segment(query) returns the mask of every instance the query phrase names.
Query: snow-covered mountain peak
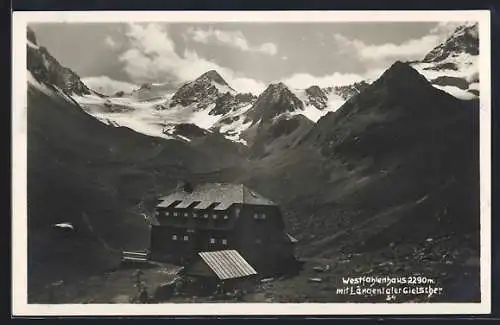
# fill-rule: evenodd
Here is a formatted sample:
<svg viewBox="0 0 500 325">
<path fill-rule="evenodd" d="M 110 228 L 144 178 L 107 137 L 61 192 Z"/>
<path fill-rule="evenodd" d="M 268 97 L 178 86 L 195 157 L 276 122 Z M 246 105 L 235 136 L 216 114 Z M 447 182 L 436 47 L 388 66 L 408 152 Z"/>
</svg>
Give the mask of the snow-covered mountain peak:
<svg viewBox="0 0 500 325">
<path fill-rule="evenodd" d="M 324 88 L 324 92 L 329 95 L 334 94 L 340 97 L 344 100 L 348 100 L 351 97 L 359 93 L 368 87 L 371 82 L 367 80 L 361 80 L 363 81 L 356 82 L 351 84 L 338 86 L 333 86 Z"/>
<path fill-rule="evenodd" d="M 318 86 L 317 85 L 313 85 L 306 89 L 305 90 L 305 94 L 306 96 L 305 100 L 305 104 L 306 106 L 311 105 L 320 110 L 327 108 L 329 99 L 325 91 Z"/>
<path fill-rule="evenodd" d="M 424 57 L 423 62 L 440 62 L 452 57 L 458 57 L 460 54 L 479 55 L 479 40 L 478 27 L 477 23 L 467 23 L 456 28 L 454 32 L 442 43 L 437 46 Z"/>
<path fill-rule="evenodd" d="M 44 83 L 56 87 L 70 95 L 75 94 L 79 95 L 86 94 L 91 94 L 90 89 L 84 84 L 76 73 L 70 69 L 61 65 L 49 52 L 45 47 L 38 44 L 34 31 L 30 28 L 28 28 L 26 37 L 27 45 L 27 68 L 38 82 Z"/>
<path fill-rule="evenodd" d="M 270 84 L 262 94 L 258 98 L 247 114 L 252 123 L 253 124 L 259 121 L 268 121 L 277 116 L 283 113 L 300 111 L 304 111 L 304 104 L 283 82 Z"/>
<path fill-rule="evenodd" d="M 202 74 L 199 78 L 195 79 L 200 82 L 206 82 L 206 81 L 210 82 L 214 82 L 220 85 L 225 86 L 226 86 L 232 89 L 229 85 L 223 78 L 216 70 L 210 70 Z"/>
<path fill-rule="evenodd" d="M 466 23 L 456 28 L 454 32 L 442 43 L 437 46 L 433 49 L 420 61 L 413 62 L 412 66 L 422 74 L 436 87 L 447 92 L 456 97 L 462 99 L 471 99 L 479 96 L 479 45 L 478 24 L 474 22 L 470 23 Z"/>
<path fill-rule="evenodd" d="M 183 107 L 192 106 L 193 109 L 198 110 L 205 109 L 212 104 L 214 104 L 217 99 L 224 94 L 228 93 L 232 95 L 236 95 L 236 91 L 214 70 L 210 70 L 193 81 L 187 83 L 180 87 L 176 93 L 172 96 L 169 107 L 181 106 Z"/>
</svg>

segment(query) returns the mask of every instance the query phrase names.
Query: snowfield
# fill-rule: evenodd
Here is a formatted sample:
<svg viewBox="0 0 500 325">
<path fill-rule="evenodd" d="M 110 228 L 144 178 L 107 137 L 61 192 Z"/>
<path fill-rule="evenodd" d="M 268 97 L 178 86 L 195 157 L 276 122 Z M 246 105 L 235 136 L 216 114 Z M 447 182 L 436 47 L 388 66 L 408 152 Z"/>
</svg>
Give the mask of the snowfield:
<svg viewBox="0 0 500 325">
<path fill-rule="evenodd" d="M 249 104 L 232 110 L 226 114 L 215 123 L 212 127 L 214 128 L 218 128 L 220 133 L 224 134 L 226 138 L 232 141 L 241 143 L 247 145 L 247 141 L 241 138 L 241 133 L 246 130 L 252 125 L 252 121 L 245 121 L 246 116 L 245 114 L 252 106 L 252 104 Z"/>
<path fill-rule="evenodd" d="M 45 85 L 39 82 L 33 75 L 29 70 L 27 70 L 27 74 L 28 78 L 27 78 L 29 86 L 30 85 L 31 85 L 36 88 L 36 89 L 49 96 L 54 96 L 54 94 L 52 90 Z"/>
<path fill-rule="evenodd" d="M 448 69 L 431 70 L 436 67 L 436 63 L 425 63 L 421 62 L 412 64 L 413 69 L 414 68 L 431 82 L 436 79 L 442 77 L 460 78 L 469 83 L 469 89 L 478 90 L 479 73 L 478 58 L 479 57 L 465 53 L 461 53 L 458 55 L 449 57 L 444 60 L 439 62 L 439 65 L 448 64 L 453 64 L 458 70 Z M 471 99 L 479 97 L 467 91 L 451 85 L 445 86 L 434 85 L 434 87 L 438 88 L 460 99 Z"/>
<path fill-rule="evenodd" d="M 434 85 L 435 88 L 442 90 L 455 97 L 464 100 L 468 100 L 473 99 L 478 97 L 472 93 L 454 86 L 442 86 Z"/>
<path fill-rule="evenodd" d="M 304 111 L 295 111 L 293 115 L 299 114 L 303 115 L 312 121 L 316 123 L 318 120 L 329 112 L 333 112 L 337 110 L 347 101 L 338 95 L 334 93 L 326 93 L 328 99 L 326 109 L 321 110 L 312 105 L 306 105 L 307 99 L 307 95 L 304 89 L 291 89 L 294 94 L 304 103 Z"/>
<path fill-rule="evenodd" d="M 165 133 L 165 127 L 170 124 L 187 123 L 192 123 L 202 128 L 207 129 L 213 126 L 221 117 L 207 114 L 214 107 L 209 107 L 205 110 L 199 111 L 195 111 L 189 107 L 178 106 L 166 109 L 157 109 L 157 105 L 165 104 L 167 100 L 163 99 L 152 101 L 138 101 L 132 98 L 102 98 L 93 95 L 79 96 L 72 96 L 82 107 L 86 112 L 94 116 L 104 123 L 115 126 L 122 126 L 127 127 L 144 134 L 152 136 L 170 139 L 175 138 Z M 111 111 L 105 105 L 117 105 L 129 108 L 128 110 Z"/>
<path fill-rule="evenodd" d="M 73 94 L 72 98 L 78 102 L 86 112 L 94 116 L 102 122 L 114 126 L 123 126 L 147 135 L 169 139 L 173 138 L 190 141 L 168 131 L 170 126 L 182 123 L 190 123 L 206 130 L 217 130 L 231 141 L 247 144 L 241 135 L 252 126 L 252 121 L 247 118 L 247 112 L 251 109 L 253 104 L 249 103 L 245 105 L 232 107 L 227 113 L 220 115 L 208 114 L 215 106 L 215 102 L 202 109 L 196 107 L 199 102 L 195 102 L 188 106 L 177 105 L 173 107 L 169 106 L 173 93 L 169 92 L 165 93 L 165 84 L 152 84 L 152 87 L 159 87 L 163 90 L 143 99 L 131 93 L 120 97 L 102 97 L 95 95 L 88 95 L 80 96 Z M 411 64 L 414 68 L 433 84 L 435 88 L 442 90 L 459 99 L 466 100 L 477 98 L 477 91 L 479 91 L 478 60 L 477 56 L 464 53 L 454 53 L 443 60 L 429 63 L 417 62 Z M 319 109 L 309 103 L 310 98 L 304 89 L 289 89 L 304 105 L 304 109 L 297 109 L 290 112 L 279 114 L 277 118 L 285 114 L 291 117 L 300 114 L 312 121 L 316 122 L 327 113 L 336 111 L 347 101 L 334 91 L 324 91 L 326 98 L 322 95 L 312 99 L 327 106 L 323 109 Z M 228 92 L 234 96 L 237 92 L 229 86 L 210 81 L 210 85 L 215 85 L 219 94 Z M 29 82 L 46 93 L 54 92 L 35 80 L 29 71 Z"/>
</svg>

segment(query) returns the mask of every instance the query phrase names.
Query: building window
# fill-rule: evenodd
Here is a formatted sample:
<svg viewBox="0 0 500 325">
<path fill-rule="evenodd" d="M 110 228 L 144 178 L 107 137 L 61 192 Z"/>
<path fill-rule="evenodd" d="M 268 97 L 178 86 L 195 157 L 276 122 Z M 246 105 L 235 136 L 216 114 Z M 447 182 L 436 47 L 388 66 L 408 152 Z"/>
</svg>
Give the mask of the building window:
<svg viewBox="0 0 500 325">
<path fill-rule="evenodd" d="M 189 240 L 189 236 L 185 235 L 184 234 L 183 239 L 184 241 L 188 241 Z"/>
<path fill-rule="evenodd" d="M 173 212 L 173 216 L 177 216 L 179 214 L 177 212 Z"/>
<path fill-rule="evenodd" d="M 184 217 L 188 217 L 188 213 L 186 211 L 184 214 Z"/>
<path fill-rule="evenodd" d="M 229 216 L 227 214 L 223 216 L 224 221 L 225 220 L 229 219 Z"/>
<path fill-rule="evenodd" d="M 266 219 L 266 214 L 263 213 L 261 216 L 261 219 L 264 220 Z"/>
<path fill-rule="evenodd" d="M 256 245 L 257 244 L 261 244 L 262 242 L 262 240 L 258 238 L 258 239 L 255 240 Z"/>
<path fill-rule="evenodd" d="M 159 211 L 155 211 L 155 216 L 158 217 L 160 215 Z"/>
<path fill-rule="evenodd" d="M 259 216 L 256 212 L 254 215 L 254 219 L 259 219 Z"/>
<path fill-rule="evenodd" d="M 210 238 L 210 242 L 209 240 L 210 244 L 215 244 L 216 242 L 215 238 Z"/>
<path fill-rule="evenodd" d="M 173 241 L 177 240 L 177 235 L 173 234 L 175 235 L 172 235 L 172 240 L 175 240 Z"/>
<path fill-rule="evenodd" d="M 192 218 L 197 218 L 198 216 L 196 212 L 194 212 L 192 216 L 194 217 Z"/>
<path fill-rule="evenodd" d="M 227 245 L 227 239 L 222 239 L 222 243 L 223 245 Z"/>
<path fill-rule="evenodd" d="M 169 210 L 168 212 L 167 210 L 165 213 L 166 216 L 169 216 L 170 214 Z"/>
<path fill-rule="evenodd" d="M 212 217 L 213 219 L 217 219 L 217 215 L 215 214 L 213 214 Z"/>
<path fill-rule="evenodd" d="M 206 219 L 208 218 L 208 214 L 206 213 L 202 216 Z"/>
</svg>

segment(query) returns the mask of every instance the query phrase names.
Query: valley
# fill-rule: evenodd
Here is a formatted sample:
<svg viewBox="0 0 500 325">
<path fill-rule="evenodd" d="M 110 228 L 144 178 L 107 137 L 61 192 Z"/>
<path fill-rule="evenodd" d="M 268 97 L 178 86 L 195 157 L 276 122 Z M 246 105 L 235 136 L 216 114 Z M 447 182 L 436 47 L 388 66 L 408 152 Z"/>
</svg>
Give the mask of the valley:
<svg viewBox="0 0 500 325">
<path fill-rule="evenodd" d="M 439 279 L 447 294 L 437 297 L 420 297 L 417 301 L 477 301 L 479 296 L 479 111 L 477 61 L 477 32 L 471 24 L 457 29 L 449 39 L 418 62 L 394 62 L 375 80 L 323 88 L 313 85 L 305 89 L 294 89 L 281 82 L 270 84 L 261 94 L 239 93 L 215 70 L 208 71 L 174 91 L 170 85 L 143 85 L 137 90 L 105 95 L 86 86 L 72 70 L 63 67 L 37 42 L 33 31 L 28 30 L 28 197 L 29 303 L 47 302 L 47 285 L 64 280 L 58 303 L 119 303 L 133 294 L 132 271 L 118 269 L 121 250 L 147 249 L 149 242 L 149 228 L 144 216 L 151 215 L 158 198 L 175 188 L 180 181 L 242 183 L 280 204 L 287 228 L 298 240 L 297 254 L 306 264 L 296 277 L 276 279 L 244 297 L 246 302 L 318 302 L 351 301 L 334 293 L 343 275 L 371 275 L 418 274 Z M 170 279 L 160 275 L 174 267 L 164 265 L 145 271 L 151 284 Z M 77 231 L 63 234 L 52 226 L 61 222 L 71 223 Z M 171 302 L 193 301 L 193 297 L 176 297 Z M 329 271 L 317 272 L 314 267 L 329 265 Z M 357 297 L 368 302 L 370 297 Z"/>
</svg>

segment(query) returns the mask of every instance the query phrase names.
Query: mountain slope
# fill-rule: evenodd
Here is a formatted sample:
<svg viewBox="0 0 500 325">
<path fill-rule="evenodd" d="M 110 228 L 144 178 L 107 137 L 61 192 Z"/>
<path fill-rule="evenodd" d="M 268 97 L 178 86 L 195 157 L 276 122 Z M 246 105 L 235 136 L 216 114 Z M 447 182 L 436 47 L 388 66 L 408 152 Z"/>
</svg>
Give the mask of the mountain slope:
<svg viewBox="0 0 500 325">
<path fill-rule="evenodd" d="M 34 32 L 28 27 L 27 36 L 27 66 L 35 78 L 41 81 L 49 83 L 70 94 L 84 95 L 92 93 L 88 88 L 71 69 L 61 66 L 57 60 L 48 52 L 46 48 L 42 46 L 38 46 Z"/>
<path fill-rule="evenodd" d="M 407 64 L 396 62 L 375 82 L 361 94 L 352 98 L 336 112 L 322 118 L 307 137 L 303 139 L 302 145 L 310 145 L 319 149 L 322 155 L 333 159 L 341 164 L 343 169 L 359 170 L 366 163 L 364 186 L 364 190 L 353 193 L 350 199 L 353 203 L 362 198 L 363 206 L 388 206 L 427 195 L 431 192 L 443 190 L 443 205 L 448 204 L 453 205 L 453 201 L 447 201 L 445 193 L 454 192 L 453 186 L 468 193 L 477 199 L 477 148 L 478 139 L 477 126 L 477 102 L 463 102 L 435 88 L 421 75 Z M 477 231 L 478 215 L 473 211 L 478 202 L 472 202 L 469 207 L 470 217 L 456 209 L 456 214 L 448 215 L 446 220 L 439 221 L 431 231 L 453 229 L 462 232 Z M 394 189 L 381 192 L 378 196 L 376 189 L 383 187 L 384 183 L 390 186 L 392 180 Z M 426 220 L 429 224 L 437 222 L 431 218 Z"/>
<path fill-rule="evenodd" d="M 115 80 L 110 78 L 106 76 L 97 76 L 95 77 L 86 77 L 82 79 L 83 83 L 89 88 L 97 92 L 106 96 L 110 96 L 119 95 L 124 96 L 122 95 L 128 94 L 137 89 L 139 89 L 137 85 L 127 82 Z"/>
<path fill-rule="evenodd" d="M 325 88 L 325 92 L 328 94 L 332 93 L 336 94 L 345 100 L 347 100 L 351 97 L 358 94 L 369 86 L 369 83 L 365 81 L 360 81 L 349 85 L 337 86 L 333 86 Z"/>
<path fill-rule="evenodd" d="M 277 116 L 284 113 L 291 113 L 304 110 L 304 104 L 289 90 L 287 86 L 280 82 L 281 83 L 272 84 L 259 96 L 257 100 L 246 114 L 248 119 L 252 121 L 252 125 L 256 124 L 260 121 L 268 121 Z"/>
<path fill-rule="evenodd" d="M 370 275 L 378 264 L 387 263 L 377 271 L 394 274 L 400 269 L 440 276 L 445 285 L 454 285 L 468 272 L 478 291 L 478 269 L 464 266 L 469 257 L 478 258 L 479 244 L 479 144 L 478 101 L 462 101 L 434 87 L 421 75 L 405 63 L 397 62 L 365 90 L 347 101 L 339 110 L 325 115 L 298 144 L 286 151 L 247 163 L 238 176 L 238 180 L 280 203 L 286 216 L 289 229 L 300 240 L 299 255 L 317 258 L 331 258 L 361 253 L 365 273 Z M 428 260 L 420 262 L 416 252 L 426 246 Z M 452 255 L 452 262 L 446 262 L 442 250 Z M 446 263 L 453 263 L 454 269 L 447 268 Z"/>
<path fill-rule="evenodd" d="M 243 122 L 245 127 L 240 132 L 240 137 L 245 140 L 251 154 L 255 158 L 267 155 L 272 152 L 277 153 L 282 150 L 287 149 L 300 139 L 304 134 L 308 132 L 314 123 L 302 114 L 305 111 L 303 102 L 283 83 L 270 84 L 267 89 L 260 95 L 252 106 L 245 112 Z"/>
<path fill-rule="evenodd" d="M 437 46 L 433 49 L 424 57 L 423 62 L 435 62 L 442 63 L 447 59 L 454 57 L 462 53 L 472 55 L 479 55 L 479 43 L 478 26 L 476 22 L 472 24 L 467 24 L 457 27 L 453 34 L 442 43 Z"/>
<path fill-rule="evenodd" d="M 125 93 L 125 96 L 129 96 L 138 100 L 139 101 L 152 101 L 165 100 L 170 98 L 175 91 L 177 87 L 173 84 L 167 83 L 156 84 L 146 83 L 140 86 L 139 88 L 135 89 L 130 93 Z"/>
<path fill-rule="evenodd" d="M 413 62 L 412 66 L 425 76 L 434 86 L 447 92 L 461 99 L 469 99 L 478 98 L 479 94 L 479 36 L 477 23 L 468 23 L 456 28 L 454 32 L 443 42 L 430 51 L 421 61 Z"/>
<path fill-rule="evenodd" d="M 328 101 L 328 97 L 326 93 L 319 87 L 315 85 L 311 86 L 305 90 L 307 97 L 306 101 L 304 103 L 307 107 L 307 105 L 311 105 L 315 107 L 320 110 L 324 109 L 327 107 Z"/>
<path fill-rule="evenodd" d="M 176 141 L 167 141 L 138 134 L 127 128 L 115 128 L 103 124 L 84 112 L 76 105 L 54 92 L 52 97 L 30 85 L 28 92 L 28 167 L 29 241 L 30 289 L 51 279 L 58 280 L 67 276 L 102 269 L 116 262 L 116 251 L 109 251 L 102 245 L 101 240 L 116 250 L 147 247 L 148 231 L 140 212 L 147 212 L 147 201 L 154 200 L 157 191 L 171 187 L 193 167 L 190 163 L 206 157 L 183 143 Z M 76 235 L 61 239 L 59 234 L 50 227 L 58 222 L 71 222 L 78 231 Z M 142 202 L 146 205 L 133 212 L 132 208 Z"/>
<path fill-rule="evenodd" d="M 37 292 L 44 292 L 43 286 L 49 282 L 59 280 L 71 281 L 83 276 L 116 266 L 121 249 L 139 249 L 148 247 L 149 230 L 141 213 L 150 213 L 158 195 L 175 187 L 178 181 L 189 177 L 195 180 L 197 173 L 215 173 L 235 163 L 239 156 L 237 145 L 216 134 L 204 135 L 190 143 L 143 135 L 125 127 L 115 127 L 104 124 L 85 112 L 67 91 L 78 88 L 70 87 L 66 91 L 49 82 L 63 77 L 45 79 L 36 66 L 28 65 L 28 105 L 27 110 L 28 144 L 27 160 L 28 192 L 28 228 L 29 302 L 37 301 Z M 64 222 L 74 225 L 75 232 L 62 232 L 53 225 Z M 40 55 L 35 52 L 28 52 L 28 61 Z M 53 72 L 66 73 L 65 67 Z M 80 79 L 74 74 L 74 81 Z"/>
<path fill-rule="evenodd" d="M 193 110 L 201 110 L 206 108 L 217 100 L 218 97 L 226 93 L 236 93 L 219 74 L 214 70 L 210 70 L 191 82 L 184 84 L 172 97 L 169 103 L 169 107 L 174 107 L 178 105 L 185 107 L 193 104 Z"/>
</svg>

